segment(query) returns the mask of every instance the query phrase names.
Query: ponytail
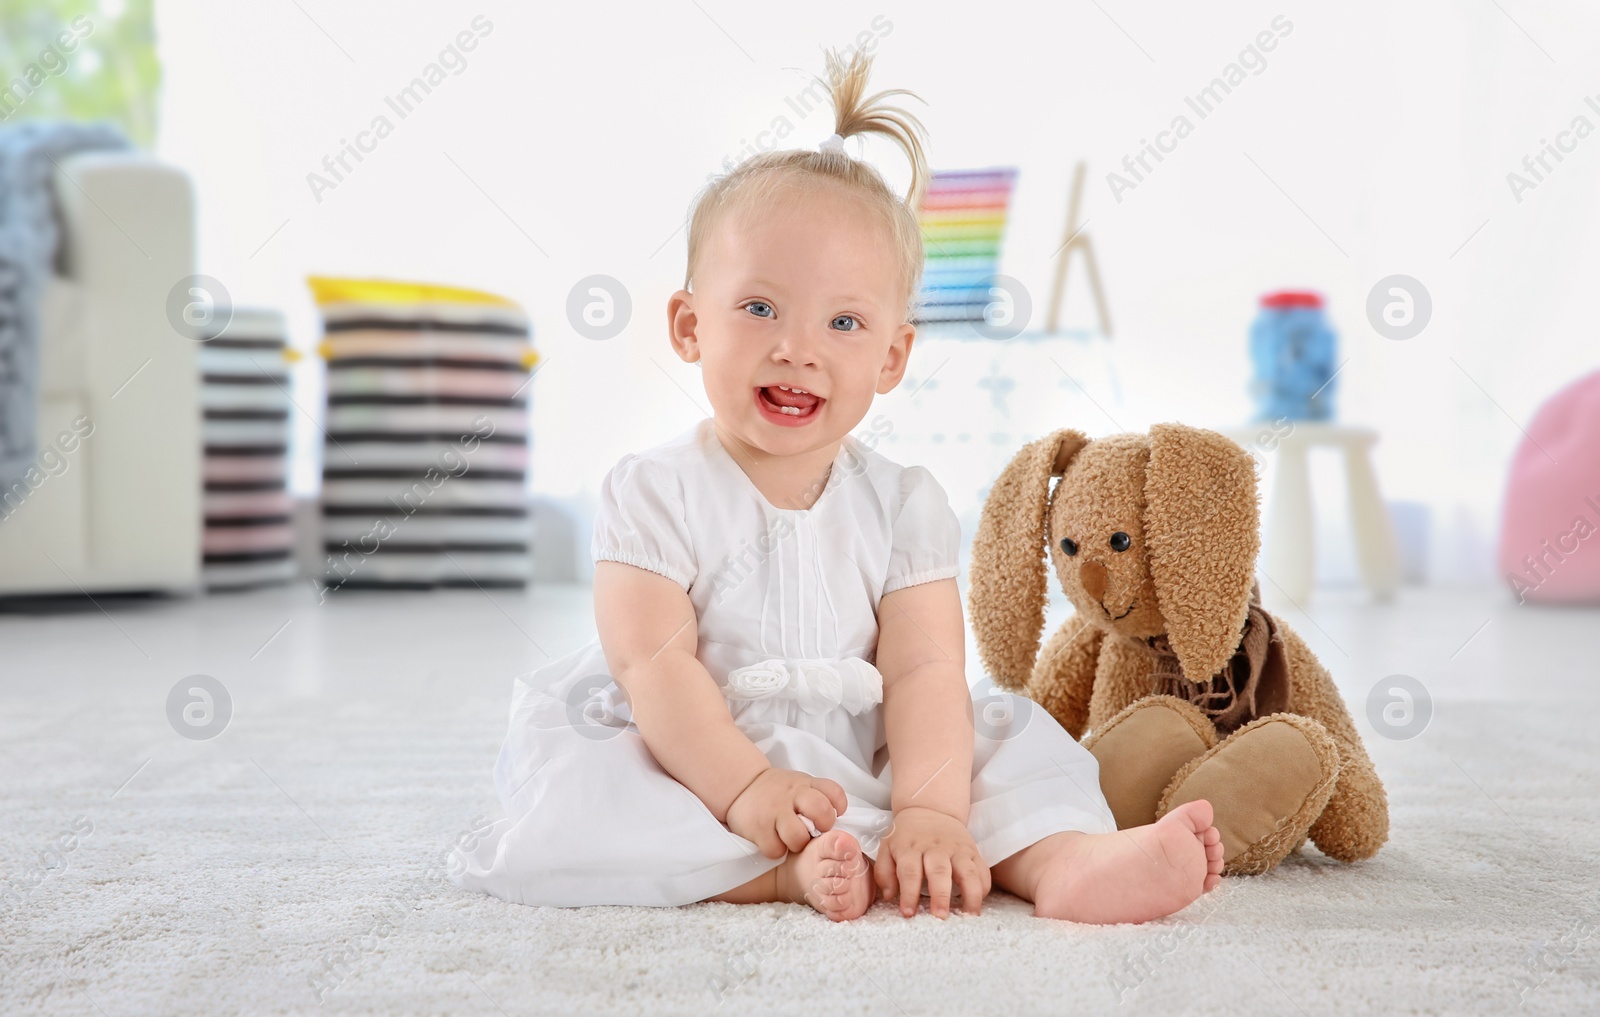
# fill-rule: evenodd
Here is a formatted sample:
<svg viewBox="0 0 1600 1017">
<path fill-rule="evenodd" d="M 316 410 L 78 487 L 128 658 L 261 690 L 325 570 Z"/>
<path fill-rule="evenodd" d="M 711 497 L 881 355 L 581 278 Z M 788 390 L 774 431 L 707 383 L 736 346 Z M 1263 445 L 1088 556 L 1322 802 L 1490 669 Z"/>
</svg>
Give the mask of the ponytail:
<svg viewBox="0 0 1600 1017">
<path fill-rule="evenodd" d="M 825 54 L 829 88 L 835 110 L 835 133 L 843 138 L 864 134 L 877 134 L 891 139 L 903 150 L 911 166 L 911 181 L 905 203 L 912 210 L 920 210 L 929 177 L 926 155 L 921 136 L 926 133 L 919 119 L 902 108 L 885 104 L 881 101 L 896 94 L 921 99 L 906 89 L 893 89 L 866 96 L 866 87 L 871 66 L 871 57 L 861 50 L 856 50 L 847 66 L 835 51 L 827 50 Z"/>
<path fill-rule="evenodd" d="M 685 288 L 692 285 L 695 266 L 712 230 L 731 209 L 749 214 L 774 197 L 782 184 L 810 178 L 837 182 L 858 193 L 889 228 L 900 263 L 900 276 L 906 296 L 907 320 L 921 280 L 924 252 L 918 216 L 930 176 L 923 140 L 925 129 L 916 117 L 900 107 L 885 104 L 883 100 L 899 94 L 921 99 L 903 88 L 865 94 L 872 57 L 858 49 L 847 65 L 835 50 L 825 52 L 826 85 L 834 108 L 834 131 L 841 139 L 873 133 L 897 143 L 910 162 L 911 180 L 904 198 L 892 191 L 877 170 L 866 161 L 850 157 L 838 142 L 815 149 L 783 150 L 757 154 L 711 182 L 697 195 L 690 212 Z"/>
</svg>

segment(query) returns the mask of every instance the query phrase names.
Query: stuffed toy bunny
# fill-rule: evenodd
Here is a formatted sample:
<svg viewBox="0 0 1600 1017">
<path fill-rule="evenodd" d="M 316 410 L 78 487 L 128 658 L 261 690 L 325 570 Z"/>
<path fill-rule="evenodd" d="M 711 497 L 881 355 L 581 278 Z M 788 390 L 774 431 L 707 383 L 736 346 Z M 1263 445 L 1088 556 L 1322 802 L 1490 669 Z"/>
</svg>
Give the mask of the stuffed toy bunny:
<svg viewBox="0 0 1600 1017">
<path fill-rule="evenodd" d="M 1309 837 L 1323 853 L 1346 863 L 1372 856 L 1388 837 L 1386 794 L 1331 677 L 1298 635 L 1261 607 L 1254 572 L 1259 545 L 1257 488 L 1253 460 L 1238 444 L 1215 432 L 1166 423 L 1145 434 L 1123 434 L 1092 441 L 1078 431 L 1064 428 L 1021 448 L 994 484 L 984 506 L 971 554 L 969 611 L 983 663 L 997 686 L 1028 695 L 1080 739 L 1099 760 L 1102 788 L 1120 829 L 1147 824 L 1187 801 L 1209 799 L 1224 841 L 1226 874 L 1267 872 Z M 1045 548 L 1075 612 L 1039 651 L 1046 606 Z"/>
</svg>

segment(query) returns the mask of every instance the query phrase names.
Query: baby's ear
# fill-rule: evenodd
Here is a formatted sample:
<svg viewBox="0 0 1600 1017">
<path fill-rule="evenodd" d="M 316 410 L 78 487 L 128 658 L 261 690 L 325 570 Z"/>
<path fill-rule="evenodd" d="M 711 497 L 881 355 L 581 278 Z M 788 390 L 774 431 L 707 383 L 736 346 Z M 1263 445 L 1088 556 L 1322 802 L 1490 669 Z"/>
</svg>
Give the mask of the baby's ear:
<svg viewBox="0 0 1600 1017">
<path fill-rule="evenodd" d="M 901 325 L 896 329 L 885 358 L 876 389 L 877 394 L 885 394 L 893 390 L 902 381 L 909 363 L 909 357 L 915 338 L 915 327 L 908 323 Z"/>
<path fill-rule="evenodd" d="M 969 612 L 984 668 L 997 685 L 1011 689 L 1022 689 L 1030 676 L 1039 650 L 1047 599 L 1045 547 L 1051 477 L 1062 475 L 1089 439 L 1079 431 L 1062 428 L 1021 448 L 997 479 L 986 500 L 972 548 L 969 570 Z"/>
<path fill-rule="evenodd" d="M 667 312 L 670 342 L 674 350 L 684 362 L 698 363 L 701 357 L 696 334 L 697 318 L 693 308 L 693 295 L 686 289 L 680 289 L 669 297 Z"/>
</svg>

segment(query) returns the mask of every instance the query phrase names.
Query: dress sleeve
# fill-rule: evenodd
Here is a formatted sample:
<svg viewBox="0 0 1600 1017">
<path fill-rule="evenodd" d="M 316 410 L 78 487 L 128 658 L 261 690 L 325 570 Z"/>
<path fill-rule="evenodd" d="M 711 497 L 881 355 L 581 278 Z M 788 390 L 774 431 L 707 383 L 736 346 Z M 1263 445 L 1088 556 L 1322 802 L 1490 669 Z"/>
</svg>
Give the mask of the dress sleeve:
<svg viewBox="0 0 1600 1017">
<path fill-rule="evenodd" d="M 595 517 L 591 550 L 594 561 L 618 561 L 664 575 L 688 591 L 698 571 L 686 517 L 680 479 L 656 461 L 629 454 L 624 456 L 602 480 Z"/>
<path fill-rule="evenodd" d="M 905 587 L 957 576 L 959 572 L 960 526 L 942 487 L 925 467 L 916 466 L 903 469 L 900 479 L 900 506 L 892 525 L 892 544 L 887 576 L 882 591 L 885 595 Z"/>
</svg>

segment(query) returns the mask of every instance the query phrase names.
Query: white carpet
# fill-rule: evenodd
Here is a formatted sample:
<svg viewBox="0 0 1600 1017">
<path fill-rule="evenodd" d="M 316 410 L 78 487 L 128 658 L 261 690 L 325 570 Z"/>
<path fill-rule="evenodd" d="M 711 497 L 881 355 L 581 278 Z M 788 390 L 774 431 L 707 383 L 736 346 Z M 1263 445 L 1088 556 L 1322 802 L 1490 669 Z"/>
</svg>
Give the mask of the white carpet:
<svg viewBox="0 0 1600 1017">
<path fill-rule="evenodd" d="M 243 600 L 113 606 L 59 617 L 0 616 L 5 673 L 0 675 L 0 870 L 19 895 L 0 903 L 0 1012 L 121 1015 L 251 1013 L 702 1014 L 717 1008 L 736 1014 L 1383 1013 L 1592 1013 L 1600 1011 L 1600 818 L 1594 701 L 1443 700 L 1427 732 L 1410 742 L 1385 741 L 1360 722 L 1392 800 L 1393 839 L 1374 861 L 1343 867 L 1310 850 L 1267 877 L 1234 881 L 1182 914 L 1151 926 L 1094 928 L 1032 918 L 1027 904 L 998 892 L 978 917 L 904 919 L 884 904 L 857 922 L 835 926 L 802 906 L 701 904 L 679 909 L 532 909 L 465 893 L 425 874 L 446 843 L 494 805 L 488 772 L 501 733 L 509 676 L 586 639 L 587 592 L 369 598 L 315 607 L 303 590 Z M 227 732 L 209 742 L 179 739 L 165 718 L 165 694 L 178 676 L 214 673 L 231 689 L 235 713 Z M 93 826 L 38 884 L 29 886 L 28 862 L 75 826 Z M 1337 616 L 1322 616 L 1332 636 L 1353 643 Z"/>
</svg>

